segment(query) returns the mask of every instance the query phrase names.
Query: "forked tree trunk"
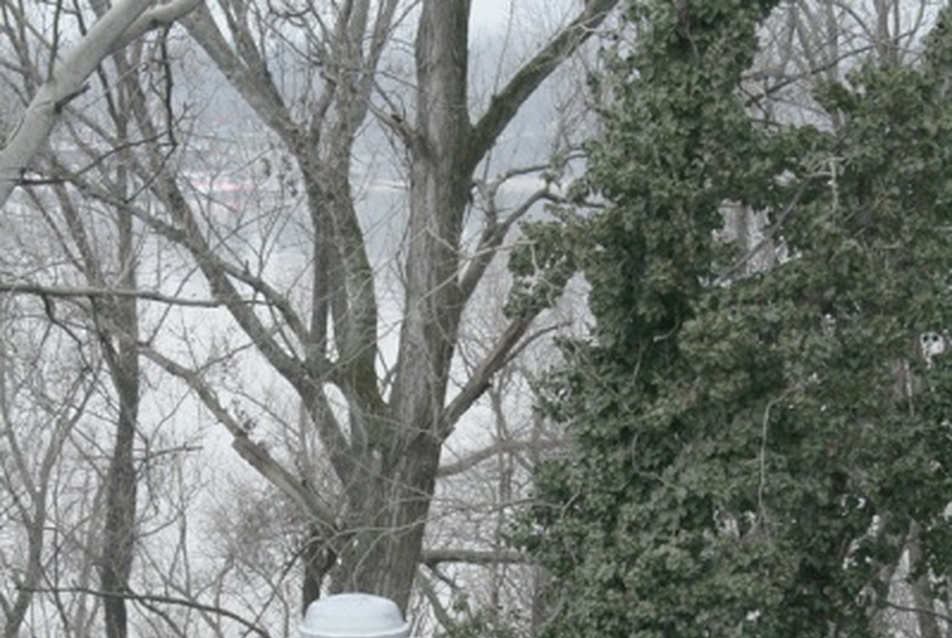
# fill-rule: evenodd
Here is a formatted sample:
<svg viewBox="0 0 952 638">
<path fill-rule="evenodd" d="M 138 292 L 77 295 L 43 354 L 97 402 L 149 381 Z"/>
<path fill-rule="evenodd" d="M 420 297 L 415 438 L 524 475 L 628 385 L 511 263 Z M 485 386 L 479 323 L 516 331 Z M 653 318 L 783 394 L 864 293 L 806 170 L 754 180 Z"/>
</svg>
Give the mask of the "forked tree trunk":
<svg viewBox="0 0 952 638">
<path fill-rule="evenodd" d="M 468 1 L 424 1 L 416 43 L 416 144 L 411 148 L 410 215 L 406 269 L 406 300 L 395 379 L 385 420 L 380 425 L 380 450 L 369 449 L 371 456 L 361 466 L 362 478 L 348 492 L 351 509 L 360 514 L 351 523 L 358 531 L 343 557 L 336 579 L 336 589 L 354 588 L 387 596 L 406 608 L 421 549 L 442 443 L 440 422 L 463 301 L 458 284 L 460 232 L 472 175 L 468 165 L 470 124 L 467 109 Z"/>
<path fill-rule="evenodd" d="M 376 375 L 378 315 L 374 299 L 373 274 L 352 200 L 349 169 L 354 140 L 369 110 L 381 53 L 393 29 L 396 3 L 340 2 L 335 22 L 320 35 L 329 39 L 321 67 L 323 82 L 304 121 L 296 119 L 280 89 L 273 83 L 265 53 L 255 48 L 252 4 L 224 2 L 232 39 L 221 33 L 211 12 L 201 9 L 186 19 L 187 28 L 246 101 L 296 158 L 305 186 L 314 231 L 312 305 L 307 328 L 272 290 L 243 281 L 274 301 L 302 341 L 300 353 L 285 347 L 246 303 L 234 269 L 203 240 L 195 216 L 171 173 L 153 181 L 154 191 L 172 213 L 178 227 L 159 231 L 192 251 L 212 290 L 272 365 L 296 390 L 340 484 L 344 508 L 330 512 L 320 504 L 303 476 L 299 481 L 252 442 L 199 378 L 156 352 L 151 355 L 172 373 L 185 378 L 232 433 L 237 451 L 295 502 L 304 505 L 322 532 L 308 541 L 308 553 L 332 552 L 338 562 L 330 575 L 330 590 L 361 590 L 389 597 L 406 608 L 422 548 L 425 524 L 434 490 L 441 447 L 456 421 L 480 395 L 530 325 L 531 315 L 513 321 L 455 399 L 446 405 L 448 381 L 463 305 L 489 264 L 486 258 L 469 263 L 464 277 L 459 249 L 462 221 L 475 168 L 522 105 L 546 78 L 591 35 L 619 0 L 589 0 L 574 21 L 561 31 L 501 89 L 475 126 L 470 122 L 467 101 L 469 0 L 423 0 L 420 4 L 416 49 L 415 117 L 395 113 L 390 123 L 406 146 L 411 165 L 403 299 L 404 307 L 396 365 L 386 383 Z M 350 428 L 341 427 L 324 390 L 330 384 L 346 397 Z M 323 576 L 320 561 L 311 561 L 302 593 L 305 604 L 318 594 Z M 493 254 L 505 234 L 488 237 L 479 254 Z M 372 27 L 368 18 L 372 5 L 379 10 Z"/>
</svg>

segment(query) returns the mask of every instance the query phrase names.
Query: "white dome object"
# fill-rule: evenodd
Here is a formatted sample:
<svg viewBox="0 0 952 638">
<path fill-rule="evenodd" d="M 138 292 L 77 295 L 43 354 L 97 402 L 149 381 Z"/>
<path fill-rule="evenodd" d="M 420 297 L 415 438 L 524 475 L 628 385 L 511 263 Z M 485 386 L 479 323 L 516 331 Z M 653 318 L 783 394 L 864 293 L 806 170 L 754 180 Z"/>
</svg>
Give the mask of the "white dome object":
<svg viewBox="0 0 952 638">
<path fill-rule="evenodd" d="M 361 593 L 343 593 L 316 600 L 308 606 L 305 616 L 299 627 L 301 638 L 408 638 L 410 631 L 409 624 L 405 622 L 396 604 L 387 598 Z"/>
</svg>

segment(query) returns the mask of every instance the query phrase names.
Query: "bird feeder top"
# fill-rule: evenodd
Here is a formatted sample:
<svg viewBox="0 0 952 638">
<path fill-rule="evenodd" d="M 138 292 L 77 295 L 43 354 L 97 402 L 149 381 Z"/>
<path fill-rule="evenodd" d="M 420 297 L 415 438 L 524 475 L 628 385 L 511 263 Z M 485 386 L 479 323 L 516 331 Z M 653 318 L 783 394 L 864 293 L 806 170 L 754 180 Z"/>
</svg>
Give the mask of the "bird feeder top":
<svg viewBox="0 0 952 638">
<path fill-rule="evenodd" d="M 308 606 L 305 616 L 299 627 L 301 638 L 408 638 L 410 631 L 409 625 L 404 620 L 396 604 L 387 598 L 361 593 L 343 593 L 319 599 Z"/>
</svg>

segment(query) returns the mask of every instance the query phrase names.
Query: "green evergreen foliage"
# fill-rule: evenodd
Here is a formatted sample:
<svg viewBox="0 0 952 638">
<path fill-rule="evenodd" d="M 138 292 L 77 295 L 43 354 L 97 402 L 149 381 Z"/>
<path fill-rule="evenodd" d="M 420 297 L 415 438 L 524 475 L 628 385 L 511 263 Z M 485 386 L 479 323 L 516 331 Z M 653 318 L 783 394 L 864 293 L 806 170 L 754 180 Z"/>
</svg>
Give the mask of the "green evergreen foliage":
<svg viewBox="0 0 952 638">
<path fill-rule="evenodd" d="M 628 55 L 616 52 L 602 81 L 614 95 L 603 111 L 604 134 L 592 146 L 584 189 L 605 199 L 605 208 L 573 222 L 562 240 L 548 237 L 549 246 L 570 247 L 572 255 L 547 262 L 577 264 L 591 284 L 592 339 L 564 343 L 565 364 L 547 380 L 540 409 L 567 426 L 574 445 L 569 453 L 537 469 L 538 502 L 515 536 L 553 573 L 551 636 L 652 637 L 751 636 L 808 638 L 875 635 L 872 614 L 885 601 L 880 569 L 896 560 L 913 521 L 921 527 L 926 561 L 943 596 L 952 567 L 952 540 L 945 512 L 952 486 L 952 354 L 926 360 L 920 353 L 920 334 L 952 329 L 952 115 L 944 97 L 943 77 L 928 68 L 862 67 L 843 85 L 828 86 L 818 98 L 825 109 L 841 112 L 845 125 L 833 133 L 810 128 L 763 131 L 752 123 L 738 94 L 739 79 L 757 52 L 756 28 L 776 3 L 718 0 L 698 2 L 631 1 L 627 17 L 642 24 L 640 43 Z M 756 275 L 734 272 L 740 256 L 718 238 L 725 201 L 770 211 L 790 259 Z M 927 59 L 949 59 L 945 38 L 932 38 Z"/>
</svg>

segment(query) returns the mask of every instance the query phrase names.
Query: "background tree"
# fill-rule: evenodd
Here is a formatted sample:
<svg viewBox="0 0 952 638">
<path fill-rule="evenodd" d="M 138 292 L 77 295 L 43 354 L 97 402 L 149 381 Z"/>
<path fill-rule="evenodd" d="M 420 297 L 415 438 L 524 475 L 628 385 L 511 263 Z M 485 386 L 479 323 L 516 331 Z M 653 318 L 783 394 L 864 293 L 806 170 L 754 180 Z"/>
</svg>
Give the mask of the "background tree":
<svg viewBox="0 0 952 638">
<path fill-rule="evenodd" d="M 895 567 L 908 547 L 912 582 L 932 582 L 933 589 L 918 587 L 913 609 L 921 635 L 941 635 L 935 604 L 944 599 L 950 451 L 947 430 L 949 379 L 941 356 L 922 357 L 920 341 L 948 326 L 950 253 L 943 212 L 948 198 L 950 120 L 940 62 L 949 56 L 941 19 L 924 57 L 913 67 L 894 63 L 858 65 L 845 82 L 828 83 L 815 100 L 843 125 L 827 133 L 810 126 L 755 125 L 741 96 L 742 74 L 758 52 L 756 29 L 775 3 L 722 2 L 697 6 L 630 2 L 627 15 L 640 29 L 634 51 L 616 50 L 605 78 L 613 99 L 604 109 L 605 134 L 592 146 L 585 188 L 606 198 L 607 207 L 570 227 L 567 241 L 591 286 L 590 305 L 596 321 L 591 340 L 565 343 L 568 364 L 551 379 L 542 409 L 570 427 L 572 452 L 539 468 L 539 498 L 523 540 L 553 573 L 551 635 L 670 635 L 873 636 L 887 633 L 880 610 L 889 605 Z M 768 212 L 765 239 L 745 252 L 733 252 L 717 238 L 726 202 Z M 769 269 L 744 275 L 743 268 L 770 238 L 787 256 Z M 572 242 L 582 231 L 591 243 Z"/>
<path fill-rule="evenodd" d="M 104 66 L 97 77 L 121 107 L 121 122 L 98 110 L 100 93 L 78 96 L 63 107 L 71 127 L 68 147 L 53 145 L 27 184 L 36 192 L 53 185 L 84 219 L 68 230 L 67 245 L 82 225 L 92 229 L 104 218 L 128 221 L 162 275 L 140 270 L 138 278 L 92 277 L 95 286 L 62 290 L 29 282 L 7 284 L 7 289 L 95 298 L 111 342 L 133 343 L 149 363 L 175 376 L 226 430 L 236 451 L 304 515 L 292 522 L 306 529 L 292 558 L 304 556 L 304 602 L 328 587 L 382 592 L 406 606 L 420 553 L 443 444 L 524 340 L 540 307 L 511 318 L 482 352 L 469 351 L 468 372 L 456 389 L 449 384 L 451 373 L 466 369 L 457 358 L 461 317 L 496 254 L 513 236 L 514 225 L 554 188 L 551 181 L 538 184 L 524 205 L 471 207 L 475 170 L 484 164 L 486 181 L 498 171 L 489 155 L 502 133 L 543 82 L 596 31 L 616 1 L 592 2 L 570 17 L 482 102 L 469 93 L 469 3 L 416 2 L 270 3 L 221 2 L 214 10 L 201 6 L 183 22 L 198 48 L 181 45 L 174 30 L 153 34 L 140 57 L 132 50 L 121 86 Z M 243 138 L 227 127 L 206 136 L 192 134 L 207 87 L 197 81 L 180 94 L 178 81 L 188 81 L 190 56 L 212 62 L 229 84 L 217 87 L 230 95 L 227 126 L 245 119 L 254 134 Z M 398 160 L 384 175 L 406 190 L 398 213 L 361 207 L 361 184 L 379 168 L 362 163 L 367 149 L 391 145 Z M 140 298 L 138 330 L 116 327 L 110 308 L 128 297 Z M 377 225 L 397 228 L 381 259 Z M 511 176 L 537 175 L 548 162 L 547 149 L 527 163 L 537 167 Z M 86 273 L 92 263 L 111 263 L 107 252 L 75 262 Z M 142 605 L 146 594 L 129 587 L 121 595 Z M 173 306 L 142 310 L 143 298 Z M 21 93 L 25 105 L 37 86 L 29 84 Z M 126 182 L 113 172 L 120 157 Z"/>
<path fill-rule="evenodd" d="M 60 570 L 78 583 L 89 584 L 94 564 L 80 550 L 95 532 L 87 519 L 89 509 L 96 509 L 95 481 L 90 472 L 75 462 L 89 451 L 76 440 L 88 405 L 98 393 L 102 366 L 95 358 L 95 351 L 74 340 L 83 327 L 75 324 L 76 313 L 59 308 L 63 329 L 48 324 L 42 302 L 4 297 L 2 311 L 3 346 L 0 350 L 0 415 L 2 426 L 0 442 L 0 555 L 0 628 L 5 638 L 14 638 L 31 625 L 31 618 L 42 617 L 58 627 L 57 607 L 36 602 L 37 590 L 47 585 L 49 572 Z M 60 606 L 60 619 L 82 628 L 88 619 L 90 599 Z M 94 485 L 88 498 L 80 502 L 69 499 L 69 492 L 83 485 Z M 51 351 L 59 355 L 57 359 L 47 356 Z"/>
<path fill-rule="evenodd" d="M 174 551 L 163 551 L 169 524 L 181 519 L 189 504 L 185 487 L 169 499 L 166 482 L 193 449 L 165 425 L 173 420 L 179 396 L 169 400 L 152 385 L 145 424 L 140 423 L 141 387 L 150 383 L 140 367 L 138 347 L 140 323 L 152 335 L 168 314 L 148 306 L 145 322 L 139 314 L 138 263 L 144 254 L 159 266 L 146 279 L 161 282 L 167 276 L 154 244 L 142 237 L 128 206 L 104 206 L 71 187 L 69 173 L 75 170 L 120 201 L 134 198 L 143 185 L 135 179 L 133 146 L 140 145 L 128 109 L 144 86 L 156 102 L 167 95 L 154 87 L 171 88 L 171 81 L 155 83 L 165 39 L 142 38 L 144 32 L 165 26 L 196 3 L 171 3 L 144 12 L 128 32 L 102 31 L 114 19 L 107 4 L 72 12 L 57 3 L 52 14 L 30 2 L 5 3 L 2 48 L 19 62 L 5 66 L 3 85 L 13 113 L 25 112 L 18 132 L 35 124 L 30 111 L 44 95 L 44 80 L 61 91 L 66 70 L 47 62 L 57 59 L 59 43 L 78 37 L 84 43 L 64 55 L 64 60 L 109 40 L 108 59 L 92 66 L 96 97 L 92 106 L 75 93 L 55 113 L 61 123 L 29 163 L 30 175 L 15 182 L 22 190 L 4 206 L 4 239 L 9 257 L 4 261 L 2 285 L 11 308 L 36 308 L 31 314 L 11 313 L 5 362 L 9 383 L 6 436 L 11 452 L 4 465 L 12 502 L 21 504 L 9 527 L 12 538 L 30 547 L 25 564 L 8 563 L 16 596 L 10 598 L 4 636 L 24 631 L 121 636 L 187 632 L 188 618 L 155 610 L 159 606 L 197 604 L 181 595 L 158 595 L 178 557 Z M 48 457 L 32 464 L 23 427 L 33 420 L 39 424 L 30 436 L 37 446 L 50 439 Z M 37 418 L 56 404 L 63 413 L 45 424 Z M 94 45 L 83 39 L 85 24 L 93 24 Z M 33 355 L 17 343 L 41 340 Z M 206 605 L 205 613 L 220 621 L 221 609 Z M 79 351 L 83 365 L 73 365 L 73 348 Z M 38 415 L 19 425 L 17 415 Z M 16 294 L 26 292 L 37 298 L 17 300 Z M 21 148 L 13 139 L 3 153 Z M 58 386 L 74 383 L 69 394 Z M 55 78 L 44 77 L 50 67 Z"/>
<path fill-rule="evenodd" d="M 286 151 L 301 182 L 307 238 L 305 275 L 310 281 L 304 305 L 290 304 L 281 286 L 245 269 L 240 261 L 224 256 L 202 230 L 212 220 L 199 218 L 175 177 L 155 153 L 144 165 L 163 213 L 142 216 L 158 231 L 190 252 L 212 290 L 263 358 L 298 397 L 334 472 L 337 496 L 323 501 L 309 486 L 314 478 L 286 468 L 248 437 L 243 423 L 220 404 L 201 376 L 154 348 L 148 356 L 190 383 L 217 417 L 229 426 L 239 452 L 305 510 L 313 521 L 313 541 L 334 558 L 333 588 L 375 591 L 406 605 L 419 556 L 443 442 L 526 333 L 536 313 L 514 317 L 456 396 L 448 401 L 448 384 L 462 313 L 497 249 L 518 217 L 487 219 L 472 257 L 460 251 L 474 172 L 520 107 L 558 66 L 591 35 L 616 2 L 591 2 L 508 80 L 472 122 L 468 94 L 469 3 L 424 2 L 404 15 L 398 3 L 348 2 L 325 13 L 312 7 L 303 20 L 292 6 L 277 8 L 235 3 L 222 4 L 225 36 L 211 12 L 200 9 L 185 21 L 190 33 Z M 370 113 L 375 113 L 407 160 L 407 213 L 399 275 L 400 317 L 394 356 L 382 365 L 378 340 L 382 328 L 365 231 L 356 213 L 353 180 L 354 142 Z M 402 15 L 416 18 L 411 92 L 406 96 L 385 86 L 378 67 Z M 307 43 L 320 63 L 306 65 L 307 80 L 296 87 L 276 84 L 262 37 Z M 248 302 L 260 294 L 275 312 L 258 314 Z M 331 408 L 337 395 L 347 404 L 343 412 Z M 313 459 L 304 457 L 298 468 L 313 467 Z M 406 114 L 400 102 L 414 105 Z"/>
</svg>

